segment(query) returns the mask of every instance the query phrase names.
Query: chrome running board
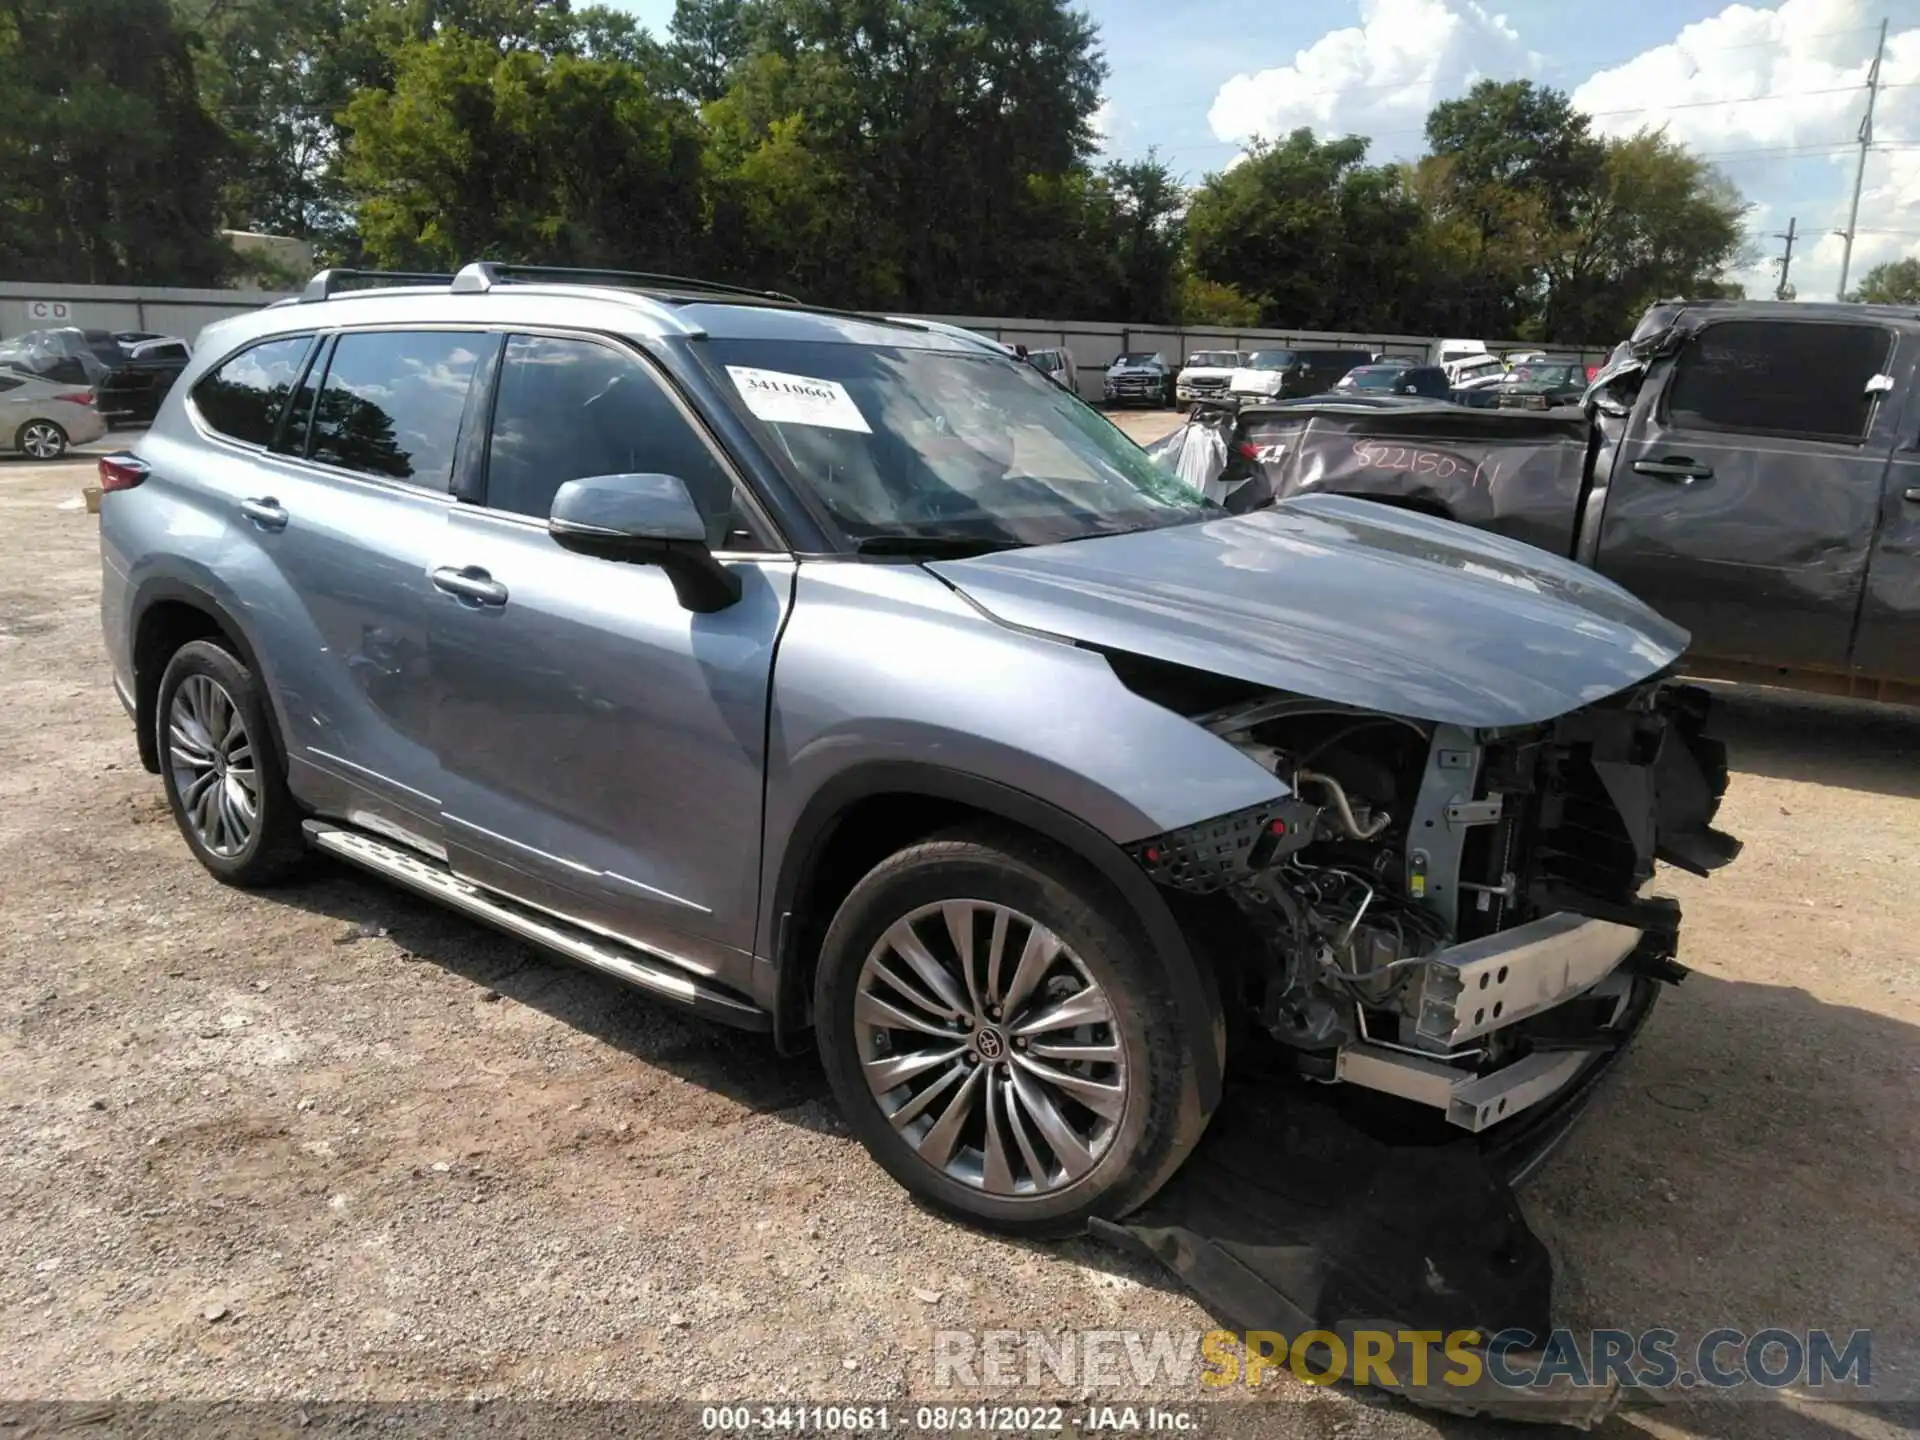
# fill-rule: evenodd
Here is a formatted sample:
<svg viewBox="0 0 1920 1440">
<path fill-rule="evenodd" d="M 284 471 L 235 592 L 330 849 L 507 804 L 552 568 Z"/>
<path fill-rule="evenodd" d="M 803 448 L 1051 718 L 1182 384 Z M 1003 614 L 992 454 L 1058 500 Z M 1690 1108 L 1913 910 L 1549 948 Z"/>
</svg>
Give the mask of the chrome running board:
<svg viewBox="0 0 1920 1440">
<path fill-rule="evenodd" d="M 758 1030 L 770 1029 L 771 1017 L 756 1005 L 688 975 L 636 949 L 586 932 L 564 921 L 541 914 L 459 878 L 443 865 L 384 839 L 321 821 L 307 820 L 303 827 L 308 841 L 317 848 L 550 951 L 727 1024 Z"/>
</svg>

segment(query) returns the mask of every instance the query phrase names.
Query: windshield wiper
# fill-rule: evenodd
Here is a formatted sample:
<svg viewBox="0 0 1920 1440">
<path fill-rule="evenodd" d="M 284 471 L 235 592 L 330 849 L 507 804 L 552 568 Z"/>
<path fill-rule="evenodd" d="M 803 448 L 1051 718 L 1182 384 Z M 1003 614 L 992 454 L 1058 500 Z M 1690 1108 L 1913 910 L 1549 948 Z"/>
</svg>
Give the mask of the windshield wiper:
<svg viewBox="0 0 1920 1440">
<path fill-rule="evenodd" d="M 975 537 L 900 534 L 871 536 L 856 541 L 854 547 L 856 553 L 868 555 L 961 559 L 1023 547 L 1021 542 Z"/>
</svg>

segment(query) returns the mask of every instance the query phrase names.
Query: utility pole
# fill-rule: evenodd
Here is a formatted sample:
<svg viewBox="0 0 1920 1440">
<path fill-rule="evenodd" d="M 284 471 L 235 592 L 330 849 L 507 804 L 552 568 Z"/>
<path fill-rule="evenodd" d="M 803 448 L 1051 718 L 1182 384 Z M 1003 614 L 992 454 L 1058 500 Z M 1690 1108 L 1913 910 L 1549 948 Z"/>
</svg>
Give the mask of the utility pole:
<svg viewBox="0 0 1920 1440">
<path fill-rule="evenodd" d="M 1796 237 L 1797 217 L 1790 217 L 1789 228 L 1787 232 L 1776 232 L 1774 237 L 1785 242 L 1784 252 L 1779 262 L 1780 270 L 1780 279 L 1776 291 L 1776 299 L 1784 301 L 1792 297 L 1793 292 L 1789 282 L 1790 267 Z"/>
<path fill-rule="evenodd" d="M 1843 254 L 1836 299 L 1844 299 L 1857 227 L 1858 212 L 1867 158 L 1872 141 L 1872 126 L 1888 22 L 1884 17 L 1879 28 L 1879 37 L 1875 56 L 1867 77 L 1868 94 L 1866 112 L 1859 129 L 1859 150 L 1847 228 L 1840 232 L 1844 239 Z"/>
</svg>

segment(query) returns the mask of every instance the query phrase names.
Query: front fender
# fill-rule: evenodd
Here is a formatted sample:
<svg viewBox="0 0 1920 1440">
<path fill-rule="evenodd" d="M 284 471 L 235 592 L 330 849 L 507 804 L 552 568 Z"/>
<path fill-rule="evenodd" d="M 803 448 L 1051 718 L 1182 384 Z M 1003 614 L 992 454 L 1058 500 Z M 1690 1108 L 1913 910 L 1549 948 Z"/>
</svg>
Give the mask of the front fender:
<svg viewBox="0 0 1920 1440">
<path fill-rule="evenodd" d="M 1076 818 L 1118 846 L 1287 794 L 1275 776 L 1214 735 L 1126 688 L 1099 652 L 997 622 L 920 566 L 812 561 L 799 566 L 792 612 L 780 642 L 771 703 L 766 822 L 769 854 L 776 857 L 805 807 L 837 775 L 874 762 L 915 761 L 1026 793 Z"/>
<path fill-rule="evenodd" d="M 1286 795 L 1277 778 L 1216 736 L 1126 688 L 1100 653 L 995 622 L 918 565 L 807 561 L 799 567 L 794 604 L 776 659 L 770 720 L 758 952 L 771 956 L 783 995 L 795 970 L 782 923 L 803 893 L 812 861 L 839 815 L 862 799 L 886 793 L 957 802 L 1046 836 L 1091 863 L 1123 898 L 1182 988 L 1179 1002 L 1197 1054 L 1217 1057 L 1205 979 L 1159 892 L 1122 851 L 1130 843 Z M 1217 1096 L 1218 1074 L 1203 1086 L 1205 1104 Z"/>
</svg>

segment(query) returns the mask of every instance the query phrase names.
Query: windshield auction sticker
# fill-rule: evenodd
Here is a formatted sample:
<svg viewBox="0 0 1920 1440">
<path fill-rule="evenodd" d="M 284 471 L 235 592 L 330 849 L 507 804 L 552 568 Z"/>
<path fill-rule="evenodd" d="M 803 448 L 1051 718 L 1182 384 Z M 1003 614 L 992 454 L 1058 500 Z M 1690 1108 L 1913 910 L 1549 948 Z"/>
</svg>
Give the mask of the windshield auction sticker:
<svg viewBox="0 0 1920 1440">
<path fill-rule="evenodd" d="M 728 365 L 727 371 L 752 414 L 768 423 L 799 424 L 869 434 L 873 432 L 846 389 L 838 382 L 755 368 Z"/>
</svg>

